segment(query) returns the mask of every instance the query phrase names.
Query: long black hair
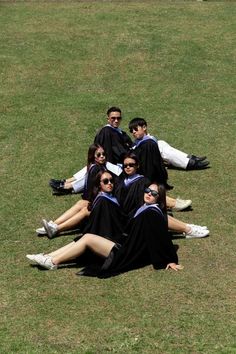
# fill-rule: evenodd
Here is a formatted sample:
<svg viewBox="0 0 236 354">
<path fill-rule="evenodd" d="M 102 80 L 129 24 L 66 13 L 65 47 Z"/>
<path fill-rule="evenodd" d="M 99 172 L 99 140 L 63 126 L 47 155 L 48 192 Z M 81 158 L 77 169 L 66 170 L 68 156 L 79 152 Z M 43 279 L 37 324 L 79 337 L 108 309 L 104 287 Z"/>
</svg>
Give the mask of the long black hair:
<svg viewBox="0 0 236 354">
<path fill-rule="evenodd" d="M 89 146 L 87 160 L 87 171 L 91 165 L 92 164 L 95 162 L 95 153 L 97 149 L 102 148 L 104 150 L 104 154 L 105 154 L 105 150 L 104 149 L 101 145 L 97 144 L 93 144 Z"/>
<path fill-rule="evenodd" d="M 88 210 L 91 210 L 93 201 L 94 201 L 101 189 L 101 184 L 100 186 L 101 180 L 101 178 L 104 173 L 106 173 L 110 174 L 111 177 L 114 178 L 111 172 L 103 170 L 102 170 L 98 172 L 93 181 L 93 186 L 90 191 L 88 200 L 89 200 Z M 114 188 L 113 191 L 114 193 Z"/>
<path fill-rule="evenodd" d="M 164 213 L 166 214 L 167 210 L 166 201 L 166 189 L 164 185 L 162 184 L 153 183 L 156 184 L 158 186 L 158 190 L 159 196 L 158 194 L 157 202 L 160 208 L 163 212 Z"/>
</svg>

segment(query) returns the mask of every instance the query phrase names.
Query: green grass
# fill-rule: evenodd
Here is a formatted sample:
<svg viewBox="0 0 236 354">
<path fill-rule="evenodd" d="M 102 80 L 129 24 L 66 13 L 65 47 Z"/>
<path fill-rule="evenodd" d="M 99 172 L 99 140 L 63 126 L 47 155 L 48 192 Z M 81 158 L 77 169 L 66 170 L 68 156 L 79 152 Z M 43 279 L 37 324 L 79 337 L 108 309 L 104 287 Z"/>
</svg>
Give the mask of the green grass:
<svg viewBox="0 0 236 354">
<path fill-rule="evenodd" d="M 130 1 L 4 2 L 0 4 L 0 71 L 1 75 L 0 96 L 0 162 L 1 193 L 0 200 L 1 221 L 0 280 L 0 353 L 6 353 L 122 353 L 236 353 L 235 288 L 235 186 L 235 65 L 235 2 L 159 1 Z M 73 235 L 51 240 L 35 237 L 34 229 L 39 226 L 42 217 L 53 218 L 72 205 L 79 196 L 53 198 L 47 185 L 50 177 L 68 177 L 85 164 L 88 145 L 92 142 L 97 129 L 105 123 L 105 112 L 110 105 L 119 105 L 124 112 L 123 128 L 127 130 L 128 121 L 135 116 L 142 116 L 148 120 L 150 132 L 187 152 L 208 155 L 212 168 L 205 171 L 169 171 L 170 181 L 175 187 L 172 195 L 193 199 L 193 212 L 175 214 L 182 220 L 208 225 L 211 233 L 209 238 L 200 240 L 176 240 L 180 261 L 185 267 L 181 273 L 154 271 L 149 267 L 106 280 L 75 277 L 76 268 L 65 268 L 55 272 L 39 271 L 26 263 L 25 254 L 56 248 L 70 241 Z"/>
</svg>

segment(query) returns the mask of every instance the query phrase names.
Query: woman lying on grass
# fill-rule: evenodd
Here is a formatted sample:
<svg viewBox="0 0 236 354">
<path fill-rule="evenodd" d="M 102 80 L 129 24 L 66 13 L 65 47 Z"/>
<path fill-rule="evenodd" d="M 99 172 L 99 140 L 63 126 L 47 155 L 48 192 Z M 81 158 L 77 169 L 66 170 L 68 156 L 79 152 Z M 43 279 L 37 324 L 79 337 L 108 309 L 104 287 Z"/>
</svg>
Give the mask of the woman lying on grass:
<svg viewBox="0 0 236 354">
<path fill-rule="evenodd" d="M 80 223 L 90 215 L 90 211 L 88 207 L 90 202 L 92 202 L 96 195 L 91 193 L 93 186 L 94 179 L 98 172 L 107 170 L 105 165 L 106 161 L 104 149 L 100 145 L 94 144 L 89 147 L 88 153 L 87 166 L 87 174 L 84 191 L 81 200 L 80 200 L 55 220 L 49 222 L 43 219 L 43 227 L 36 230 L 39 235 L 46 235 L 50 238 L 52 238 L 56 235 L 62 232 L 70 230 L 77 227 Z"/>
<path fill-rule="evenodd" d="M 166 211 L 165 191 L 164 187 L 153 183 L 144 191 L 144 203 L 136 212 L 134 216 L 130 221 L 128 228 L 128 237 L 121 243 L 116 243 L 103 237 L 93 234 L 86 234 L 77 241 L 69 244 L 53 252 L 47 254 L 27 255 L 28 259 L 47 269 L 55 269 L 61 264 L 75 260 L 79 257 L 88 249 L 104 259 L 102 266 L 97 264 L 88 266 L 78 273 L 81 275 L 86 275 L 102 277 L 108 277 L 114 275 L 150 264 L 156 269 L 164 268 L 167 269 L 172 269 L 176 271 L 183 268 L 178 262 L 178 257 L 168 231 Z"/>
<path fill-rule="evenodd" d="M 132 216 L 132 212 L 142 205 L 143 201 L 143 190 L 151 183 L 148 179 L 142 175 L 138 174 L 139 165 L 139 161 L 136 155 L 132 151 L 124 157 L 123 164 L 123 171 L 124 171 L 116 188 L 115 194 L 124 212 Z M 206 226 L 195 225 L 193 224 L 188 224 L 173 217 L 168 215 L 168 229 L 177 233 L 182 233 L 188 238 L 200 238 L 205 237 L 209 235 L 209 231 Z M 172 207 L 178 199 L 177 200 L 172 198 L 166 197 L 166 202 L 168 210 L 169 209 L 175 210 L 175 208 L 172 209 Z M 186 200 L 181 202 L 187 202 Z"/>
</svg>

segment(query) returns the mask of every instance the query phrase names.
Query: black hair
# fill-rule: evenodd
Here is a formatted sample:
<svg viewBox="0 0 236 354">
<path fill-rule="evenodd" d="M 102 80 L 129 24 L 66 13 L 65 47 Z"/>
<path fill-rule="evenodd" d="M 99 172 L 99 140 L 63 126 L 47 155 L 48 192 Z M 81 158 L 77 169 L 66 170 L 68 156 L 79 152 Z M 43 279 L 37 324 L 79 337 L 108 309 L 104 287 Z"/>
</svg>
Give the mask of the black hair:
<svg viewBox="0 0 236 354">
<path fill-rule="evenodd" d="M 142 127 L 145 126 L 147 127 L 147 123 L 145 119 L 144 118 L 140 118 L 136 117 L 138 118 L 133 118 L 129 123 L 129 130 L 133 131 L 132 130 L 132 129 L 137 127 L 138 126 Z"/>
<path fill-rule="evenodd" d="M 158 194 L 159 192 L 158 203 L 159 205 L 161 210 L 162 210 L 165 214 L 167 209 L 166 202 L 166 189 L 164 185 L 163 184 L 159 184 L 158 187 Z"/>
<path fill-rule="evenodd" d="M 104 150 L 102 146 L 98 144 L 93 144 L 89 146 L 87 160 L 87 169 L 89 169 L 90 165 L 95 162 L 95 153 L 97 149 L 102 148 Z"/>
<path fill-rule="evenodd" d="M 113 106 L 111 107 L 107 110 L 107 116 L 109 116 L 111 112 L 119 112 L 121 115 L 121 109 L 118 107 Z"/>
<path fill-rule="evenodd" d="M 88 210 L 91 211 L 93 201 L 94 201 L 100 191 L 100 187 L 101 177 L 104 173 L 106 173 L 110 174 L 113 179 L 113 176 L 111 172 L 104 170 L 100 170 L 96 175 L 94 179 L 92 185 L 94 186 L 90 189 L 89 196 L 88 200 L 89 200 Z M 114 190 L 113 191 L 114 193 Z"/>
<path fill-rule="evenodd" d="M 134 160 L 136 165 L 139 167 L 140 163 L 139 159 L 138 159 L 137 155 L 136 155 L 131 151 L 127 153 L 123 156 L 123 162 L 124 164 L 124 160 L 127 158 L 133 159 Z"/>
<path fill-rule="evenodd" d="M 160 208 L 165 215 L 166 215 L 167 211 L 166 200 L 166 189 L 164 185 L 163 184 L 159 184 L 156 182 L 152 182 L 154 183 L 148 184 L 150 185 L 146 187 L 148 187 L 153 184 L 157 185 L 158 189 L 158 193 L 157 202 Z"/>
</svg>

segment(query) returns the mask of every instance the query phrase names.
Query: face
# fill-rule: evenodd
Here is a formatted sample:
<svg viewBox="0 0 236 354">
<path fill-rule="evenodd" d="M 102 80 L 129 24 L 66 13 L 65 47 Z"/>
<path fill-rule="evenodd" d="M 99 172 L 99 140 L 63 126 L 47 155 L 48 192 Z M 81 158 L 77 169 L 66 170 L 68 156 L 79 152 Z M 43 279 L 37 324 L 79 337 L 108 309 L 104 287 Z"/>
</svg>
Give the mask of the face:
<svg viewBox="0 0 236 354">
<path fill-rule="evenodd" d="M 138 168 L 138 166 L 135 161 L 134 159 L 130 158 L 126 158 L 123 165 L 124 171 L 126 175 L 131 176 L 135 174 Z"/>
<path fill-rule="evenodd" d="M 152 184 L 147 188 L 145 189 L 144 196 L 144 202 L 147 204 L 153 204 L 157 203 L 158 196 L 158 186 L 156 184 Z M 154 194 L 156 194 L 157 192 L 157 195 Z"/>
<path fill-rule="evenodd" d="M 101 191 L 109 193 L 113 191 L 114 183 L 113 178 L 110 173 L 106 172 L 104 172 L 101 177 L 100 183 Z"/>
<path fill-rule="evenodd" d="M 102 165 L 103 164 L 105 163 L 105 153 L 103 148 L 98 148 L 95 152 L 94 156 L 95 158 L 95 162 Z"/>
<path fill-rule="evenodd" d="M 140 127 L 142 126 L 138 126 L 132 129 L 130 129 L 130 131 L 135 139 L 141 139 L 145 136 L 143 135 L 146 135 L 146 130 L 147 130 L 146 126 Z"/>
<path fill-rule="evenodd" d="M 120 124 L 122 117 L 121 118 L 121 113 L 119 112 L 111 112 L 108 117 L 108 123 L 114 128 L 118 128 Z"/>
</svg>

